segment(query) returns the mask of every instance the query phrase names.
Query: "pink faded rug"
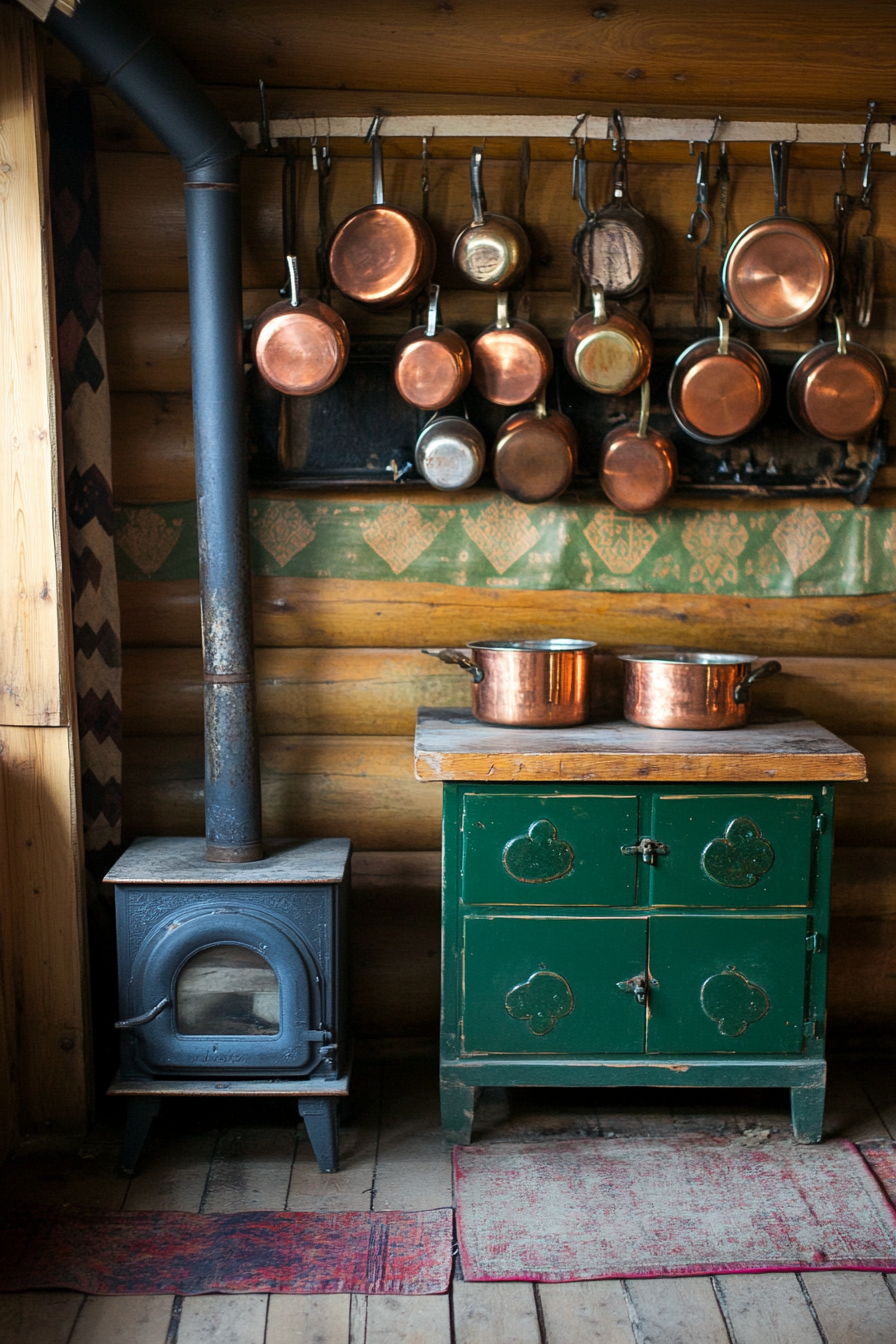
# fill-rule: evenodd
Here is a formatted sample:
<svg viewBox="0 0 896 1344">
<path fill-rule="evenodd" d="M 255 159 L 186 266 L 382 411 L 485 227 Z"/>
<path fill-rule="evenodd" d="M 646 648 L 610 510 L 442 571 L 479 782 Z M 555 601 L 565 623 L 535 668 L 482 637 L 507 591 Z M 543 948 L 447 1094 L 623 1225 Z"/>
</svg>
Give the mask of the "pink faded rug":
<svg viewBox="0 0 896 1344">
<path fill-rule="evenodd" d="M 129 1294 L 283 1293 L 437 1294 L 447 1292 L 452 1265 L 452 1209 L 439 1209 L 422 1212 L 376 1212 L 198 1214 L 166 1212 L 112 1212 L 103 1210 L 20 1206 L 5 1213 L 0 1220 L 0 1291 L 59 1288 L 100 1295 Z"/>
<path fill-rule="evenodd" d="M 884 1144 L 866 1150 L 873 1171 L 853 1144 L 843 1139 L 812 1147 L 781 1139 L 758 1146 L 743 1138 L 680 1137 L 674 1140 L 630 1139 L 569 1140 L 528 1144 L 498 1143 L 454 1149 L 458 1234 L 463 1272 L 466 1280 L 560 1282 L 619 1277 L 647 1277 L 823 1269 L 896 1271 L 896 1212 L 880 1186 L 890 1180 L 896 1193 L 896 1155 Z"/>
</svg>

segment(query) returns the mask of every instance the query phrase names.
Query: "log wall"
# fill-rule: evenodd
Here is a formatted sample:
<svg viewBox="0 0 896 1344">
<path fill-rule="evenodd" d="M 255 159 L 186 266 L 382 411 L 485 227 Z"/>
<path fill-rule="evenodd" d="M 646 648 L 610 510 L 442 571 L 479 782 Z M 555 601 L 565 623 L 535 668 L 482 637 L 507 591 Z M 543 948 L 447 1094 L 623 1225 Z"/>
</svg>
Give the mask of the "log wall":
<svg viewBox="0 0 896 1344">
<path fill-rule="evenodd" d="M 467 681 L 419 654 L 421 645 L 460 644 L 475 637 L 565 633 L 595 638 L 605 650 L 638 643 L 746 648 L 785 660 L 785 676 L 756 688 L 760 704 L 793 707 L 825 723 L 868 754 L 870 783 L 839 790 L 831 1012 L 843 1031 L 879 1031 L 896 1008 L 896 773 L 896 597 L 754 599 L 609 593 L 489 591 L 439 585 L 279 578 L 254 580 L 265 823 L 268 834 L 349 834 L 356 845 L 354 991 L 359 1032 L 409 1049 L 433 1037 L 438 1017 L 438 789 L 412 780 L 412 732 L 417 704 L 466 704 Z M 805 48 L 818 17 L 809 3 L 749 20 L 707 4 L 707 25 L 654 4 L 657 38 L 642 61 L 629 12 L 574 6 L 554 6 L 547 35 L 543 7 L 527 1 L 513 7 L 514 50 L 507 51 L 508 7 L 485 7 L 499 27 L 465 46 L 466 6 L 403 6 L 404 28 L 382 27 L 391 4 L 304 7 L 300 36 L 288 7 L 278 6 L 246 27 L 245 2 L 180 7 L 161 0 L 153 14 L 231 118 L 256 116 L 255 77 L 266 74 L 272 116 L 348 111 L 501 110 L 603 110 L 602 97 L 636 110 L 724 105 L 726 111 L 796 107 L 861 116 L 854 89 L 885 98 L 893 81 L 883 62 L 891 19 L 878 4 L 849 10 L 849 32 L 862 32 L 862 57 L 826 31 L 823 52 Z M 113 415 L 114 485 L 119 505 L 177 502 L 194 498 L 186 263 L 180 171 L 107 91 L 94 90 L 104 240 L 103 273 Z M 202 832 L 201 668 L 197 586 L 189 581 L 121 584 L 125 686 L 125 828 L 129 836 Z M 659 224 L 664 262 L 656 300 L 657 321 L 671 329 L 689 324 L 693 252 L 684 237 L 693 204 L 695 162 L 684 145 L 632 146 L 631 195 Z M 570 317 L 570 240 L 581 219 L 569 193 L 569 149 L 565 142 L 535 142 L 527 208 L 535 258 L 530 282 L 532 317 L 556 337 Z M 271 302 L 280 279 L 280 159 L 254 155 L 245 161 L 243 281 L 247 316 Z M 455 289 L 448 263 L 451 237 L 469 218 L 467 142 L 431 143 L 429 214 L 438 238 L 445 321 L 490 322 L 492 299 Z M 878 297 L 869 342 L 896 369 L 896 160 L 877 156 Z M 832 197 L 840 182 L 838 148 L 794 148 L 790 208 L 832 234 Z M 770 210 L 771 192 L 765 145 L 733 145 L 730 235 Z M 361 142 L 338 142 L 329 223 L 369 200 L 369 162 Z M 486 184 L 491 208 L 516 213 L 519 146 L 501 140 L 486 147 Z M 386 142 L 388 200 L 420 209 L 419 143 Z M 313 276 L 317 226 L 316 184 L 305 141 L 300 171 L 301 263 L 306 281 Z M 356 334 L 399 334 L 408 314 L 370 315 L 334 297 Z M 610 148 L 590 145 L 592 204 L 609 196 Z M 605 78 L 600 90 L 580 54 L 600 27 Z M 710 205 L 717 222 L 706 257 L 710 295 L 719 263 L 718 195 L 713 176 Z M 891 505 L 896 467 L 884 468 L 871 501 Z M 776 347 L 805 348 L 815 332 L 803 329 L 775 339 Z M 724 87 L 716 63 L 721 23 L 727 47 Z M 850 191 L 858 189 L 858 155 L 850 149 Z"/>
</svg>

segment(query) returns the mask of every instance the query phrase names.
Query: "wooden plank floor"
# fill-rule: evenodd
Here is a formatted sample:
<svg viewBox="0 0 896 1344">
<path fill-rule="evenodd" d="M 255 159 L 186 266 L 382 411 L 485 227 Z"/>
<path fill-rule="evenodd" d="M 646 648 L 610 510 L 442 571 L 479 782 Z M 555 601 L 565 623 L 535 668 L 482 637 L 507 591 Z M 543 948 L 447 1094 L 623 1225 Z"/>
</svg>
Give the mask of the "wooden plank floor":
<svg viewBox="0 0 896 1344">
<path fill-rule="evenodd" d="M 453 1283 L 450 1296 L 430 1297 L 212 1295 L 199 1297 L 92 1297 L 64 1291 L 0 1295 L 1 1344 L 590 1344 L 892 1344 L 896 1337 L 896 1276 L 839 1271 L 538 1285 Z M 111 1112 L 80 1145 L 54 1146 L 48 1140 L 27 1145 L 0 1174 L 2 1198 L 118 1209 L 184 1211 L 421 1209 L 448 1205 L 452 1200 L 450 1154 L 440 1134 L 435 1062 L 359 1066 L 355 1073 L 350 1122 L 342 1128 L 342 1171 L 322 1177 L 288 1100 L 167 1102 L 149 1140 L 141 1173 L 128 1182 L 113 1172 L 121 1117 Z M 781 1091 L 632 1090 L 489 1090 L 478 1103 L 475 1139 L 503 1140 L 636 1134 L 648 1136 L 788 1130 L 787 1096 Z M 825 1133 L 859 1140 L 896 1135 L 896 1066 L 891 1062 L 833 1062 Z"/>
</svg>

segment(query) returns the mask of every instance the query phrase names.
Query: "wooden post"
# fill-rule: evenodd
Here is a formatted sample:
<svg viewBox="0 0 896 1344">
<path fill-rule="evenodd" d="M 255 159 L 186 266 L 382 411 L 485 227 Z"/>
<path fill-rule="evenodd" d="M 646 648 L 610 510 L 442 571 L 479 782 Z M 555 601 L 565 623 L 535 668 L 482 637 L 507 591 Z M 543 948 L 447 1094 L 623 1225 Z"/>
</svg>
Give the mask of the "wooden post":
<svg viewBox="0 0 896 1344">
<path fill-rule="evenodd" d="M 0 1079 L 0 1104 L 6 1111 L 7 1133 L 49 1128 L 73 1132 L 86 1126 L 88 1093 L 82 857 L 78 777 L 78 745 L 74 719 L 72 627 L 54 360 L 55 340 L 42 68 L 31 19 L 24 11 L 0 4 L 0 377 L 0 659 L 0 841 L 7 855 L 0 869 L 0 970 L 9 1022 L 6 1077 Z M 3 1085 L 15 1076 L 15 1096 Z"/>
</svg>

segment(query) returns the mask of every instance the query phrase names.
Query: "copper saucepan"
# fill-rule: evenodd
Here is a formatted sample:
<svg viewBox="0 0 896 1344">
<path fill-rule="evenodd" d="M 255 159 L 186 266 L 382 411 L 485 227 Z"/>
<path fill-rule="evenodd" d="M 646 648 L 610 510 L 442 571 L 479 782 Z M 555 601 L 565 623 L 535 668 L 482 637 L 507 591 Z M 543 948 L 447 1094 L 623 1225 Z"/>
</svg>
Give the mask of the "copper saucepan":
<svg viewBox="0 0 896 1344">
<path fill-rule="evenodd" d="M 641 384 L 641 405 L 639 421 L 626 423 L 610 431 L 603 440 L 599 463 L 599 478 L 602 489 L 616 507 L 630 513 L 644 513 L 659 506 L 673 487 L 677 473 L 677 454 L 673 443 L 658 431 L 649 427 L 650 393 L 649 382 Z"/>
<path fill-rule="evenodd" d="M 534 407 L 514 413 L 499 428 L 494 451 L 493 468 L 496 484 L 505 494 L 522 503 L 530 504 L 547 502 L 562 494 L 571 482 L 577 460 L 578 442 L 576 431 L 569 418 L 557 411 L 547 411 L 542 393 Z"/>
<path fill-rule="evenodd" d="M 530 323 L 517 318 L 510 319 L 508 313 L 508 294 L 504 291 L 498 293 L 496 322 L 481 332 L 471 344 L 472 380 L 476 388 L 484 398 L 499 405 L 516 406 L 534 400 L 544 390 L 553 370 L 553 356 L 550 345 L 541 331 Z"/>
<path fill-rule="evenodd" d="M 439 286 L 434 284 L 430 288 L 426 327 L 414 327 L 400 339 L 396 347 L 393 362 L 393 376 L 397 389 L 405 401 L 423 410 L 439 410 L 456 400 L 467 386 L 471 375 L 471 357 L 466 342 L 457 332 L 437 325 Z"/>
<path fill-rule="evenodd" d="M 585 723 L 588 718 L 593 642 L 567 639 L 476 641 L 469 644 L 471 656 L 458 649 L 421 650 L 447 663 L 457 665 L 470 673 L 472 678 L 472 708 L 475 718 L 487 723 L 524 727 L 565 727 Z"/>
<path fill-rule="evenodd" d="M 320 393 L 334 384 L 345 369 L 350 346 L 349 331 L 343 319 L 328 305 L 314 299 L 300 300 L 297 257 L 287 256 L 292 297 L 270 306 L 261 313 L 253 328 L 252 341 L 253 361 L 264 380 L 283 394 L 305 396 Z"/>
<path fill-rule="evenodd" d="M 699 652 L 646 653 L 621 655 L 625 664 L 624 685 L 624 715 L 627 720 L 646 727 L 695 730 L 736 728 L 745 726 L 750 715 L 752 683 L 781 671 L 780 662 L 770 661 L 753 670 L 754 655 Z"/>
<path fill-rule="evenodd" d="M 787 395 L 790 414 L 797 426 L 805 432 L 840 441 L 862 437 L 872 428 L 882 413 L 888 394 L 888 383 L 886 371 L 878 356 L 867 347 L 848 340 L 844 316 L 836 314 L 837 340 L 819 343 L 803 355 L 793 368 L 788 383 Z"/>
<path fill-rule="evenodd" d="M 481 475 L 486 461 L 486 446 L 482 434 L 468 419 L 450 415 L 433 417 L 424 427 L 418 437 L 415 449 L 415 467 L 431 487 L 442 490 L 466 489 L 475 484 Z"/>
<path fill-rule="evenodd" d="M 609 395 L 624 396 L 638 387 L 649 374 L 653 351 L 652 337 L 643 323 L 617 304 L 607 306 L 602 285 L 596 282 L 591 285 L 593 306 L 592 312 L 579 317 L 571 326 L 564 343 L 564 360 L 571 375 L 588 390 Z"/>
<path fill-rule="evenodd" d="M 748 226 L 733 242 L 724 261 L 721 278 L 727 300 L 735 314 L 745 323 L 761 329 L 785 330 L 795 327 L 817 316 L 827 302 L 834 283 L 834 262 L 829 246 L 817 231 L 807 223 L 790 218 L 787 211 L 787 183 L 789 163 L 789 146 L 785 141 L 770 145 L 774 193 L 774 215 Z"/>
<path fill-rule="evenodd" d="M 771 393 L 768 369 L 760 355 L 748 343 L 730 337 L 730 320 L 726 317 L 719 317 L 719 338 L 706 338 L 691 345 L 676 360 L 670 380 L 668 392 L 671 409 L 680 426 L 692 437 L 704 442 L 719 444 L 727 442 L 754 428 L 768 408 Z"/>
<path fill-rule="evenodd" d="M 371 129 L 373 173 L 373 204 L 352 213 L 336 228 L 328 245 L 327 260 L 332 283 L 347 297 L 371 309 L 386 310 L 410 303 L 430 282 L 436 258 L 435 239 L 427 222 L 413 212 L 384 204 L 382 146 L 378 131 L 379 117 Z"/>
<path fill-rule="evenodd" d="M 483 147 L 475 147 L 471 157 L 471 194 L 474 220 L 456 237 L 453 247 L 453 263 L 459 275 L 477 288 L 496 291 L 510 289 L 523 277 L 530 261 L 530 245 L 525 231 L 518 222 L 506 216 L 487 212 L 482 183 Z"/>
</svg>

